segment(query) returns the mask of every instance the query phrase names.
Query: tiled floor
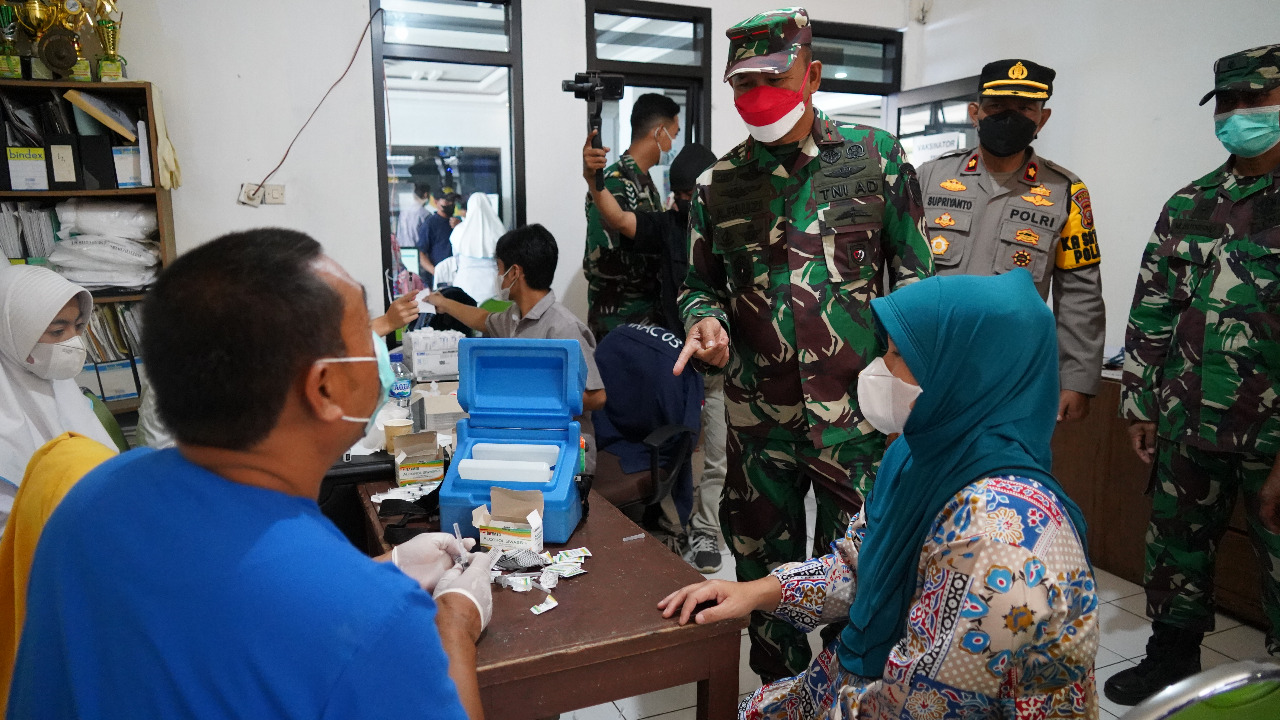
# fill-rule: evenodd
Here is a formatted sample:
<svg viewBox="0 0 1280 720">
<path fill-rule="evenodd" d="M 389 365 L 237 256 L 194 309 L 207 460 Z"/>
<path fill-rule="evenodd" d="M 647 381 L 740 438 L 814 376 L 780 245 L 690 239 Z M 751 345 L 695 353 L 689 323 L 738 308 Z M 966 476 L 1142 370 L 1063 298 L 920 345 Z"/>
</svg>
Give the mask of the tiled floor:
<svg viewBox="0 0 1280 720">
<path fill-rule="evenodd" d="M 1145 656 L 1145 646 L 1149 633 L 1149 622 L 1144 615 L 1144 598 L 1141 587 L 1101 570 L 1095 570 L 1102 606 L 1100 617 L 1102 636 L 1095 666 L 1102 720 L 1121 717 L 1128 708 L 1109 702 L 1101 692 L 1102 684 L 1116 672 L 1135 665 Z M 563 720 L 693 720 L 695 716 L 695 686 L 691 684 L 580 710 L 562 716 Z M 1215 631 L 1205 638 L 1201 653 L 1202 667 L 1208 668 L 1234 660 L 1265 656 L 1263 632 L 1222 615 L 1217 615 Z M 740 661 L 739 692 L 745 695 L 760 686 L 759 678 L 746 666 L 747 642 L 744 631 Z M 724 566 L 710 578 L 733 580 L 734 576 L 733 560 L 726 548 Z M 812 527 L 813 498 L 811 493 L 806 503 Z M 809 638 L 816 651 L 818 638 L 814 632 Z"/>
</svg>

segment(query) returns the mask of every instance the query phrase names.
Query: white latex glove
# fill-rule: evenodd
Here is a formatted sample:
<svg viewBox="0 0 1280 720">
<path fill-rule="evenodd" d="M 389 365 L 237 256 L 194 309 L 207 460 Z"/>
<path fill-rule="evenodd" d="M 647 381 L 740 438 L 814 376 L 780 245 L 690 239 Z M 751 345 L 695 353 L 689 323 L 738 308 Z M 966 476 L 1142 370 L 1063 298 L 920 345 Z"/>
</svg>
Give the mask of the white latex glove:
<svg viewBox="0 0 1280 720">
<path fill-rule="evenodd" d="M 467 537 L 460 544 L 454 536 L 446 533 L 437 532 L 418 535 L 392 549 L 391 562 L 407 575 L 417 581 L 424 590 L 429 593 L 433 592 L 441 578 L 454 566 L 456 559 L 475 546 L 476 540 Z"/>
<path fill-rule="evenodd" d="M 464 569 L 458 566 L 453 567 L 441 577 L 437 584 L 433 596 L 437 598 L 450 593 L 458 593 L 468 597 L 476 606 L 481 616 L 481 631 L 487 626 L 492 616 L 493 606 L 491 591 L 491 576 L 490 571 L 500 552 L 494 551 L 490 553 L 473 553 L 469 555 L 470 564 Z"/>
<path fill-rule="evenodd" d="M 176 188 L 181 185 L 181 171 L 174 147 L 169 138 L 159 90 L 155 88 L 153 100 L 157 139 L 156 160 L 160 184 L 165 189 Z"/>
</svg>

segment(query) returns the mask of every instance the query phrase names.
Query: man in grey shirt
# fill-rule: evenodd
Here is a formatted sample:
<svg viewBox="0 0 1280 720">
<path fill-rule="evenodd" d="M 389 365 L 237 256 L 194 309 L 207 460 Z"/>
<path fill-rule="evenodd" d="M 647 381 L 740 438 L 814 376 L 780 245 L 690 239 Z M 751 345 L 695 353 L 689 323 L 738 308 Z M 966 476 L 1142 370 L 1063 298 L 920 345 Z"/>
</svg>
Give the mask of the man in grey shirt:
<svg viewBox="0 0 1280 720">
<path fill-rule="evenodd" d="M 559 302 L 550 288 L 558 260 L 557 244 L 551 233 L 538 223 L 508 232 L 499 239 L 494 251 L 498 274 L 494 298 L 513 302 L 508 309 L 494 313 L 447 299 L 437 291 L 427 299 L 440 312 L 451 315 L 473 329 L 484 332 L 489 337 L 507 338 L 574 339 L 579 341 L 587 371 L 587 377 L 583 399 L 583 414 L 575 418 L 580 424 L 586 443 L 586 471 L 594 474 L 595 460 L 594 432 L 587 412 L 602 409 L 606 401 L 605 389 L 594 359 L 596 340 L 585 324 Z"/>
</svg>

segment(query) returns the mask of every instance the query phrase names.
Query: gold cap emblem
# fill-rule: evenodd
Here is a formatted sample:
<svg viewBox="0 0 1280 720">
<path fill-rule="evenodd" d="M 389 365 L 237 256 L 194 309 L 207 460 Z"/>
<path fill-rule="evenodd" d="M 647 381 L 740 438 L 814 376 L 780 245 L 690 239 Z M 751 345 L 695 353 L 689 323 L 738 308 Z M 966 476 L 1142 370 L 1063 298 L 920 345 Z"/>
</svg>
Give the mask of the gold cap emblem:
<svg viewBox="0 0 1280 720">
<path fill-rule="evenodd" d="M 1028 74 L 1027 68 L 1019 61 L 1008 71 L 1009 78 L 1015 80 L 1022 80 L 1026 78 Z"/>
</svg>

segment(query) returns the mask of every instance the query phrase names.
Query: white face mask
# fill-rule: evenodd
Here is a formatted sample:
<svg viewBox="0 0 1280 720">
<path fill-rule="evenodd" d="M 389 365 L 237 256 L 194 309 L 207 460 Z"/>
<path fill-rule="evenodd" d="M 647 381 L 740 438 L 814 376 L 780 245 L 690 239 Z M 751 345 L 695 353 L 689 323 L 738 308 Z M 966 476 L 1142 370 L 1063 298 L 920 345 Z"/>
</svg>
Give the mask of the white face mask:
<svg viewBox="0 0 1280 720">
<path fill-rule="evenodd" d="M 87 355 L 82 338 L 78 335 L 56 344 L 46 343 L 37 343 L 30 354 L 27 369 L 34 374 L 46 380 L 65 380 L 74 378 L 82 371 Z"/>
<path fill-rule="evenodd" d="M 912 404 L 923 391 L 920 387 L 903 381 L 892 374 L 882 358 L 877 358 L 859 374 L 857 391 L 859 406 L 867 420 L 880 432 L 889 435 L 902 432 L 908 419 Z"/>
<path fill-rule="evenodd" d="M 509 274 L 512 268 L 508 268 L 504 273 L 496 278 L 493 298 L 504 302 L 509 301 L 510 297 L 511 288 L 503 286 L 505 277 Z"/>
<path fill-rule="evenodd" d="M 660 152 L 660 157 L 657 165 L 669 166 L 673 160 L 672 153 L 674 146 L 674 138 L 667 130 L 665 126 L 659 126 L 658 130 L 655 130 L 655 140 L 657 141 Z M 662 142 L 659 135 L 665 135 L 668 143 L 668 147 L 665 151 L 661 147 Z"/>
</svg>

